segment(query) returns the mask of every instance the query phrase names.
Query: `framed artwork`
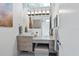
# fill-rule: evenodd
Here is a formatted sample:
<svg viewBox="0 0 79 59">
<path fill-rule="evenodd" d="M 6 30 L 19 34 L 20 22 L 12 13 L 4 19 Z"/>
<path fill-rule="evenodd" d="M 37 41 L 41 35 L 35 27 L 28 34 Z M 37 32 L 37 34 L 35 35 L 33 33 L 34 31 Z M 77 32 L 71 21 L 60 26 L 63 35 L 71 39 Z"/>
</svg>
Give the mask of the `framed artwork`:
<svg viewBox="0 0 79 59">
<path fill-rule="evenodd" d="M 13 10 L 13 6 L 12 3 L 0 3 L 0 27 L 13 27 L 13 14 L 12 16 L 13 11 L 11 10 Z"/>
</svg>

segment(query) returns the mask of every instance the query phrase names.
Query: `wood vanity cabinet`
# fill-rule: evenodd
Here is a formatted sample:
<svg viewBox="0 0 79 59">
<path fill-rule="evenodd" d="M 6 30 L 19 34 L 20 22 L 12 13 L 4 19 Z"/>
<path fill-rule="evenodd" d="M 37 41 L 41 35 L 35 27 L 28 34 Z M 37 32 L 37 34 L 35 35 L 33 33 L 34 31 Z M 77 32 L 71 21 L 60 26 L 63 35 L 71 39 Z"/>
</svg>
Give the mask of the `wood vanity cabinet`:
<svg viewBox="0 0 79 59">
<path fill-rule="evenodd" d="M 20 51 L 27 51 L 32 52 L 32 36 L 17 36 L 17 49 Z"/>
</svg>

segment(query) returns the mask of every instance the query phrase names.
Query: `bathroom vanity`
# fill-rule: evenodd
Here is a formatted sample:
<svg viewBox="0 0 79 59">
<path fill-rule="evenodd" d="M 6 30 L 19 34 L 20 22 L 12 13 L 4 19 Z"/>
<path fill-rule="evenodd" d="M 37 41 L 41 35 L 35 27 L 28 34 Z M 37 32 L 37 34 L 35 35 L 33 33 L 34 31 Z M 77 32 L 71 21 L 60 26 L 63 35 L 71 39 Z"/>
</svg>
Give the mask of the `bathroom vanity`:
<svg viewBox="0 0 79 59">
<path fill-rule="evenodd" d="M 39 52 L 39 51 L 43 54 L 43 50 L 44 52 L 45 50 L 44 55 L 46 54 L 47 55 L 49 55 L 49 53 L 54 52 L 54 39 L 51 37 L 47 37 L 39 36 L 35 37 L 32 35 L 28 33 L 29 34 L 21 34 L 17 36 L 17 48 L 19 52 L 22 51 L 26 51 L 34 53 L 37 55 L 36 53 L 40 53 Z M 47 54 L 46 53 L 47 50 Z M 42 54 L 40 54 L 40 55 L 41 55 Z M 36 51 L 37 51 L 37 52 L 36 52 Z M 42 51 L 42 52 L 41 52 L 41 51 Z"/>
</svg>

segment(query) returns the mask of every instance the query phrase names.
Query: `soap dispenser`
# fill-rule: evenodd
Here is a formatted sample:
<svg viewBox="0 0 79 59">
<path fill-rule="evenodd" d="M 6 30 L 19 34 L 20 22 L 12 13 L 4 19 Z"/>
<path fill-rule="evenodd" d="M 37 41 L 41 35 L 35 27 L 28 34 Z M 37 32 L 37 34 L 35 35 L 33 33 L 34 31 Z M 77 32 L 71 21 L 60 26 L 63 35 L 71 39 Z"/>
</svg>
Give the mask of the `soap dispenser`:
<svg viewBox="0 0 79 59">
<path fill-rule="evenodd" d="M 25 32 L 29 31 L 27 30 L 27 26 L 25 26 Z"/>
<path fill-rule="evenodd" d="M 22 27 L 23 26 L 19 25 L 19 34 L 22 34 Z"/>
</svg>

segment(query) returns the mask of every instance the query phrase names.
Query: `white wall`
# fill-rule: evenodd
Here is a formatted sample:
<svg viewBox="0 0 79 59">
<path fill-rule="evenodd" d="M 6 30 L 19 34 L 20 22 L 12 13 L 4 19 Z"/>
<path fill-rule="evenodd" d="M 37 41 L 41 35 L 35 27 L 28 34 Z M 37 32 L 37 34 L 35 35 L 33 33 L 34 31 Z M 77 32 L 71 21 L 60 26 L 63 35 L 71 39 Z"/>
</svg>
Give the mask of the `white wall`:
<svg viewBox="0 0 79 59">
<path fill-rule="evenodd" d="M 62 13 L 63 11 L 63 13 L 59 15 L 60 23 L 59 33 L 61 44 L 62 42 L 62 46 L 63 48 L 60 47 L 60 49 L 59 54 L 62 55 L 66 56 L 70 56 L 74 55 L 72 56 L 79 55 L 79 4 L 77 3 L 68 3 L 70 4 L 66 3 L 64 4 L 60 4 L 60 10 L 63 9 Z"/>
<path fill-rule="evenodd" d="M 0 56 L 8 56 L 17 55 L 17 52 L 16 45 L 17 47 L 16 42 L 16 37 L 18 33 L 18 24 L 22 24 L 23 15 L 22 12 L 23 14 L 22 10 L 22 6 L 19 2 L 18 4 L 12 4 L 14 5 L 13 8 L 13 27 L 11 28 L 0 27 Z"/>
</svg>

